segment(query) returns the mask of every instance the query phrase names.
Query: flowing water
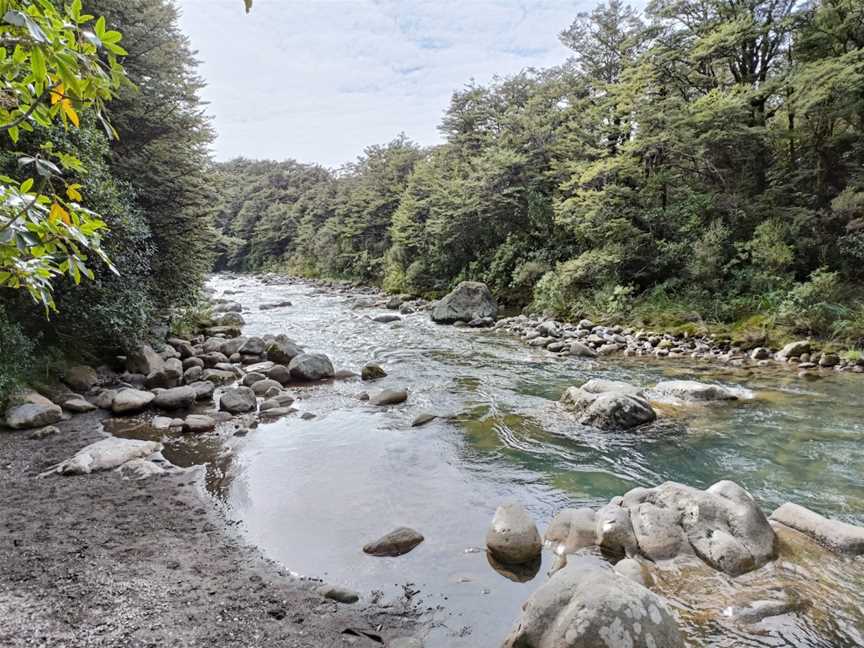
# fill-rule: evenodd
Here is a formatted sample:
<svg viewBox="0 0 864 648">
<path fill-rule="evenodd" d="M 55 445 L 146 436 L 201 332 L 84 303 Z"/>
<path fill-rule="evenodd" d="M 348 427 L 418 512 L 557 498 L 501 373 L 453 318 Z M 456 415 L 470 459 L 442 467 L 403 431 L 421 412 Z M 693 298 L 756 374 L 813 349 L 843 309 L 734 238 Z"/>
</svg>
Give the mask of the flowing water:
<svg viewBox="0 0 864 648">
<path fill-rule="evenodd" d="M 535 577 L 496 571 L 480 548 L 497 505 L 510 499 L 524 504 L 543 530 L 558 509 L 568 506 L 599 506 L 630 489 L 674 480 L 702 488 L 722 479 L 733 479 L 751 492 L 766 511 L 791 500 L 829 516 L 864 525 L 864 423 L 861 416 L 864 377 L 837 373 L 815 382 L 802 381 L 788 370 L 750 372 L 687 361 L 616 357 L 597 360 L 556 357 L 502 333 L 435 326 L 424 312 L 387 325 L 370 320 L 382 310 L 356 307 L 356 296 L 300 284 L 264 285 L 251 278 L 216 278 L 211 286 L 243 304 L 247 335 L 286 333 L 307 349 L 328 353 L 337 368 L 357 371 L 370 360 L 381 364 L 390 374 L 373 387 L 407 387 L 410 399 L 403 405 L 379 409 L 357 399 L 358 392 L 373 388 L 355 378 L 294 390 L 299 410 L 316 415 L 307 421 L 296 414 L 256 428 L 224 448 L 211 437 L 185 441 L 173 450 L 181 460 L 207 463 L 207 487 L 252 543 L 293 571 L 342 584 L 385 601 L 412 599 L 430 620 L 426 646 L 487 648 L 500 645 L 525 600 L 547 578 L 549 556 Z M 670 569 L 659 574 L 657 589 L 669 598 L 692 646 L 864 646 L 864 560 L 834 556 L 793 535 L 784 542 L 779 561 L 735 580 L 706 570 Z M 662 409 L 667 423 L 647 433 L 609 434 L 582 427 L 555 405 L 564 389 L 596 376 L 648 386 L 663 378 L 692 378 L 752 389 L 754 399 L 715 406 Z M 779 594 L 798 596 L 803 603 L 795 610 L 749 627 L 733 622 L 723 611 L 730 606 Z M 362 545 L 403 524 L 419 530 L 427 539 L 410 553 L 395 559 L 363 555 Z M 412 429 L 413 417 L 424 412 L 440 415 L 434 422 Z M 259 304 L 288 299 L 293 306 L 261 311 Z"/>
</svg>

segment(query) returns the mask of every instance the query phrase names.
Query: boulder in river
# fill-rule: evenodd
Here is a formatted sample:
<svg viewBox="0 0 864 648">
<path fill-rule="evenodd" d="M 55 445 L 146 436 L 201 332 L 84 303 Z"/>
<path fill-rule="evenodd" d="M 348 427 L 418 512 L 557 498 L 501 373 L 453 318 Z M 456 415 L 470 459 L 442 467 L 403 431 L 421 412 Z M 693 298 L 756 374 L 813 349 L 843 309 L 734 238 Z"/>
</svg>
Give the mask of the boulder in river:
<svg viewBox="0 0 864 648">
<path fill-rule="evenodd" d="M 412 427 L 419 427 L 424 425 L 438 418 L 438 415 L 430 413 L 421 413 L 416 416 L 413 420 L 411 424 Z"/>
<path fill-rule="evenodd" d="M 268 378 L 263 380 L 254 382 L 250 387 L 256 396 L 263 396 L 271 389 L 275 389 L 277 393 L 282 389 L 282 384 L 274 380 Z"/>
<path fill-rule="evenodd" d="M 216 425 L 215 421 L 212 417 L 204 415 L 189 415 L 183 422 L 183 430 L 192 433 L 202 433 L 214 430 Z"/>
<path fill-rule="evenodd" d="M 660 396 L 673 398 L 685 401 L 704 402 L 711 401 L 734 400 L 738 399 L 738 394 L 733 390 L 723 386 L 690 380 L 661 381 L 652 389 L 652 393 Z"/>
<path fill-rule="evenodd" d="M 535 523 L 529 514 L 520 504 L 512 503 L 498 506 L 486 537 L 486 545 L 488 550 L 497 561 L 507 564 L 516 564 L 533 562 L 540 556 L 542 542 Z"/>
<path fill-rule="evenodd" d="M 370 403 L 374 405 L 381 406 L 392 405 L 402 403 L 406 401 L 408 397 L 408 392 L 404 389 L 384 389 L 370 396 Z"/>
<path fill-rule="evenodd" d="M 597 540 L 596 531 L 596 513 L 591 509 L 586 507 L 576 509 L 570 508 L 559 511 L 555 516 L 544 534 L 544 543 L 552 546 L 554 551 L 559 554 L 571 554 L 583 548 L 595 545 Z"/>
<path fill-rule="evenodd" d="M 335 372 L 332 364 L 330 360 L 326 355 L 318 353 L 302 353 L 291 360 L 288 368 L 293 379 L 301 381 L 316 381 L 333 377 Z"/>
<path fill-rule="evenodd" d="M 840 521 L 826 518 L 802 506 L 787 502 L 774 511 L 770 517 L 771 521 L 785 525 L 808 536 L 820 544 L 836 552 L 858 555 L 864 554 L 864 527 L 857 526 Z"/>
<path fill-rule="evenodd" d="M 432 321 L 443 324 L 452 324 L 458 321 L 469 322 L 476 319 L 480 319 L 489 317 L 494 318 L 497 314 L 497 304 L 490 290 L 484 283 L 466 281 L 460 283 L 452 292 L 437 302 L 431 313 Z"/>
<path fill-rule="evenodd" d="M 562 395 L 561 402 L 564 407 L 573 411 L 578 415 L 581 424 L 608 431 L 629 430 L 656 420 L 656 413 L 648 402 L 640 397 L 617 391 L 594 393 L 586 391 L 582 388 L 571 387 Z"/>
<path fill-rule="evenodd" d="M 380 314 L 372 318 L 374 322 L 379 323 L 389 323 L 399 321 L 401 320 L 401 316 L 389 313 L 383 313 L 385 314 Z"/>
<path fill-rule="evenodd" d="M 196 390 L 190 386 L 182 386 L 160 391 L 153 401 L 153 405 L 161 409 L 170 410 L 186 409 L 192 406 L 196 400 L 197 394 Z"/>
<path fill-rule="evenodd" d="M 361 380 L 368 381 L 379 379 L 387 376 L 386 372 L 380 365 L 373 363 L 368 363 L 361 369 Z"/>
<path fill-rule="evenodd" d="M 152 392 L 135 389 L 124 389 L 116 393 L 112 403 L 112 411 L 117 414 L 126 414 L 139 412 L 146 408 L 156 397 Z"/>
<path fill-rule="evenodd" d="M 423 536 L 415 530 L 407 527 L 400 527 L 377 540 L 366 544 L 363 548 L 364 553 L 371 555 L 382 557 L 393 557 L 402 555 L 411 551 L 424 540 Z"/>
<path fill-rule="evenodd" d="M 287 336 L 280 334 L 273 339 L 267 342 L 265 350 L 267 359 L 279 364 L 288 365 L 293 358 L 303 353 L 303 349 Z"/>
<path fill-rule="evenodd" d="M 572 341 L 569 346 L 569 354 L 573 356 L 580 357 L 596 358 L 598 354 L 592 349 L 583 343 L 576 341 Z"/>
<path fill-rule="evenodd" d="M 163 368 L 164 360 L 148 345 L 140 345 L 128 353 L 126 363 L 127 369 L 130 373 L 148 375 Z"/>
<path fill-rule="evenodd" d="M 234 414 L 250 412 L 255 410 L 257 401 L 255 394 L 251 388 L 244 386 L 230 388 L 225 390 L 220 397 L 219 402 L 219 409 Z"/>
<path fill-rule="evenodd" d="M 775 534 L 766 517 L 748 492 L 732 481 L 720 481 L 704 491 L 674 482 L 667 482 L 655 488 L 635 488 L 624 495 L 620 505 L 628 509 L 640 554 L 653 561 L 668 559 L 684 554 L 694 554 L 714 569 L 735 576 L 754 570 L 772 560 L 775 554 Z"/>
<path fill-rule="evenodd" d="M 503 644 L 505 648 L 638 648 L 684 648 L 685 644 L 675 621 L 661 597 L 628 578 L 618 574 L 609 566 L 592 559 L 586 558 L 579 560 L 571 560 L 533 593 L 524 606 L 521 619 Z"/>
<path fill-rule="evenodd" d="M 787 361 L 791 359 L 797 358 L 805 354 L 809 354 L 811 349 L 810 341 L 797 341 L 788 343 L 777 353 L 776 357 L 778 360 Z"/>
<path fill-rule="evenodd" d="M 281 385 L 287 384 L 291 379 L 290 371 L 285 365 L 279 364 L 275 364 L 271 369 L 266 372 L 266 377 L 271 380 L 278 382 Z"/>
</svg>

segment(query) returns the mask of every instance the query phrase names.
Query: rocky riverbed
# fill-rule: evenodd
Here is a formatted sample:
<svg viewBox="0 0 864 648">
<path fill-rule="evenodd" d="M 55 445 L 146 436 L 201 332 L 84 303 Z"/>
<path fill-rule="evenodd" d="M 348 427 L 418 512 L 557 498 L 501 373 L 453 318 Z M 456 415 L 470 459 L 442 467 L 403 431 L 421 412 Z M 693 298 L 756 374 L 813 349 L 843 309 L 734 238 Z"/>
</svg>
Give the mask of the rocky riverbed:
<svg viewBox="0 0 864 648">
<path fill-rule="evenodd" d="M 203 464 L 204 483 L 230 521 L 242 524 L 244 537 L 295 571 L 327 579 L 313 587 L 286 580 L 299 605 L 326 606 L 366 623 L 364 632 L 338 636 L 345 641 L 372 641 L 367 621 L 377 616 L 387 622 L 376 632 L 392 645 L 477 646 L 571 645 L 548 635 L 539 619 L 574 619 L 582 591 L 604 591 L 611 602 L 625 597 L 651 621 L 614 636 L 667 645 L 735 645 L 743 637 L 763 645 L 857 645 L 864 613 L 855 598 L 864 586 L 857 527 L 847 524 L 849 508 L 832 522 L 794 502 L 831 514 L 837 501 L 856 507 L 855 454 L 839 460 L 835 452 L 861 438 L 840 409 L 833 412 L 850 431 L 826 451 L 843 469 L 805 487 L 785 476 L 800 457 L 764 459 L 764 448 L 748 432 L 731 447 L 718 425 L 752 427 L 776 418 L 777 403 L 797 412 L 798 397 L 773 371 L 805 351 L 778 350 L 778 360 L 725 357 L 729 373 L 719 380 L 687 363 L 719 358 L 690 346 L 696 342 L 637 332 L 518 318 L 494 322 L 495 307 L 485 287 L 469 283 L 437 305 L 326 282 L 314 284 L 272 277 L 218 279 L 214 284 L 214 316 L 203 335 L 136 348 L 113 368 L 71 367 L 60 381 L 38 386 L 6 413 L 17 443 L 42 444 L 56 451 L 27 466 L 27 478 L 45 475 L 38 483 L 136 484 L 141 493 L 189 478 L 182 466 Z M 86 410 L 111 412 L 105 426 L 121 439 L 70 437 L 65 430 L 100 415 Z M 591 618 L 605 628 L 623 620 L 597 605 Z M 420 631 L 410 632 L 415 611 L 424 612 Z M 574 604 L 556 610 L 563 587 Z M 621 354 L 602 349 L 623 337 Z M 680 370 L 657 369 L 672 356 Z M 834 626 L 823 615 L 826 608 L 834 612 Z M 715 462 L 722 456 L 744 468 Z M 503 332 L 518 332 L 528 346 Z M 771 522 L 765 514 L 781 503 Z"/>
</svg>

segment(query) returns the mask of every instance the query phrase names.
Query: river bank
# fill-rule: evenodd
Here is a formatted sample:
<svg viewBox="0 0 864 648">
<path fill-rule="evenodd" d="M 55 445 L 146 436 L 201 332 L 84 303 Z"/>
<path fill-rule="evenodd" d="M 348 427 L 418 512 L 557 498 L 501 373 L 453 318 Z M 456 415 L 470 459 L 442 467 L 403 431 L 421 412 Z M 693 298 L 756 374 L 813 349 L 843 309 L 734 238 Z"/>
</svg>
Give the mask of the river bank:
<svg viewBox="0 0 864 648">
<path fill-rule="evenodd" d="M 296 579 L 240 538 L 200 489 L 200 470 L 180 471 L 141 481 L 124 480 L 116 471 L 106 471 L 83 476 L 38 478 L 40 472 L 101 437 L 100 423 L 103 413 L 80 414 L 57 424 L 58 433 L 43 439 L 31 439 L 29 432 L 0 433 L 0 599 L 0 644 L 10 648 L 37 646 L 112 646 L 130 648 L 149 646 L 289 647 L 336 646 L 382 646 L 381 640 L 411 634 L 416 619 L 412 609 L 366 605 L 347 607 L 326 599 L 313 591 L 321 582 Z"/>
</svg>

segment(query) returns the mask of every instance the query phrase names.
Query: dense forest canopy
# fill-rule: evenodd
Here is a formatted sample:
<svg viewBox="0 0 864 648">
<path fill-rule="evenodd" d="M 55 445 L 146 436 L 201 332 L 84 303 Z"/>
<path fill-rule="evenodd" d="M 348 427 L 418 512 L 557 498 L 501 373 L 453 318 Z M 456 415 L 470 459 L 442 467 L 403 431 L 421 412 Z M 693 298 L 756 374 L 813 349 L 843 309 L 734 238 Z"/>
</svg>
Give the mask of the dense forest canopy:
<svg viewBox="0 0 864 648">
<path fill-rule="evenodd" d="M 652 0 L 643 15 L 615 0 L 575 19 L 559 36 L 573 56 L 554 69 L 534 70 L 455 92 L 439 126 L 446 143 L 423 150 L 402 135 L 386 145 L 367 148 L 355 163 L 334 171 L 301 163 L 235 160 L 216 167 L 217 226 L 222 233 L 217 268 L 237 270 L 279 269 L 307 275 L 341 277 L 382 284 L 387 290 L 435 296 L 465 278 L 484 280 L 505 302 L 573 317 L 585 314 L 672 323 L 691 321 L 734 323 L 760 331 L 780 324 L 790 330 L 860 340 L 864 334 L 861 282 L 864 275 L 864 5 L 856 0 L 708 0 Z"/>
</svg>

